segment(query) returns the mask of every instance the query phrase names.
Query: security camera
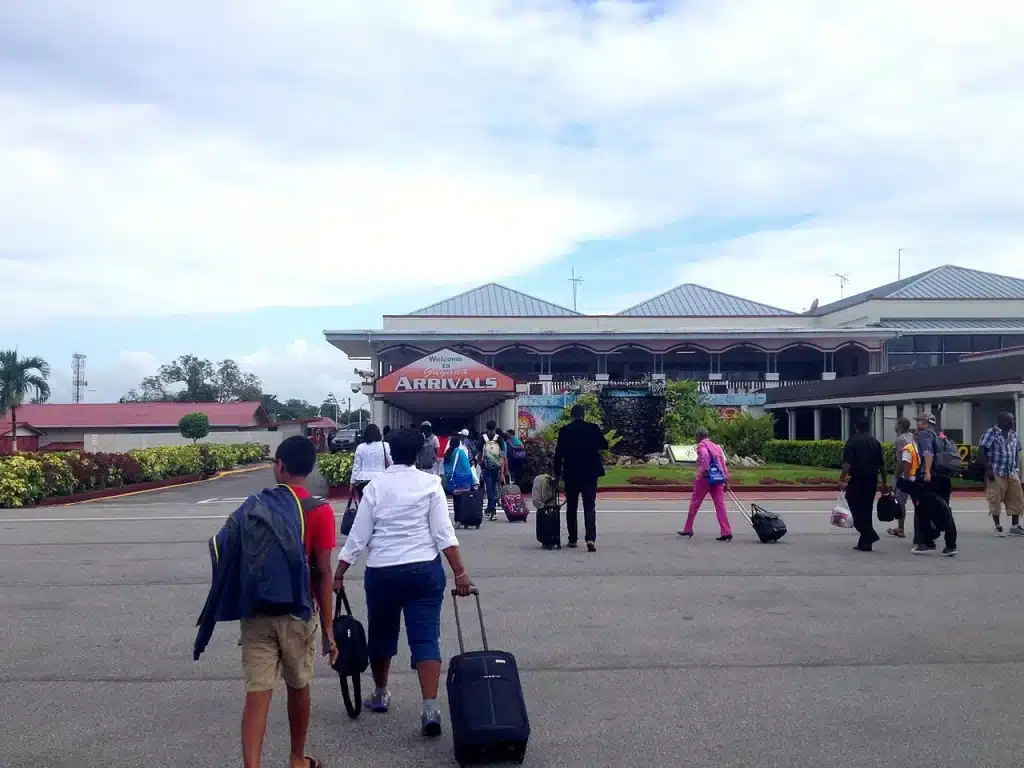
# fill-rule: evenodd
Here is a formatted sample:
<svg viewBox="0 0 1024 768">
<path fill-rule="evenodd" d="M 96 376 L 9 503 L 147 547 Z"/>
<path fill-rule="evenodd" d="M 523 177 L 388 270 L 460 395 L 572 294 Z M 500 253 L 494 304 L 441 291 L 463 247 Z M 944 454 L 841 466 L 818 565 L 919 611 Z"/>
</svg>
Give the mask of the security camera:
<svg viewBox="0 0 1024 768">
<path fill-rule="evenodd" d="M 358 383 L 351 383 L 350 386 L 351 391 L 353 394 L 357 394 L 361 392 L 361 385 Z"/>
</svg>

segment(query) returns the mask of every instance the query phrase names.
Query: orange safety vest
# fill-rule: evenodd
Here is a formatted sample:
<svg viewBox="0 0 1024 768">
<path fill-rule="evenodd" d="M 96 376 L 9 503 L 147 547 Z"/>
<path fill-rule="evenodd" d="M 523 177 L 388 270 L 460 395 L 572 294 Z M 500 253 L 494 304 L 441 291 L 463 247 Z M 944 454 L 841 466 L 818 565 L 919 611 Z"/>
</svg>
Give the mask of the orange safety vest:
<svg viewBox="0 0 1024 768">
<path fill-rule="evenodd" d="M 910 471 L 912 477 L 916 477 L 921 465 L 920 457 L 915 441 L 910 441 L 902 450 L 898 459 L 902 470 L 903 458 L 902 453 L 909 450 L 911 454 Z"/>
</svg>

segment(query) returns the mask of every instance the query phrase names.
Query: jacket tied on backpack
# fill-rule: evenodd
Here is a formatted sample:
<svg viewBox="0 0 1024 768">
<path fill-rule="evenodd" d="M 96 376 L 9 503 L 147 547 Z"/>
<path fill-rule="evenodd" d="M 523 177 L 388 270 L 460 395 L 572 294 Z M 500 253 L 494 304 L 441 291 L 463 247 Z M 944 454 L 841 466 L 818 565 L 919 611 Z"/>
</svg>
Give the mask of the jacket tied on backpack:
<svg viewBox="0 0 1024 768">
<path fill-rule="evenodd" d="M 193 659 L 197 661 L 211 639 L 216 622 L 236 621 L 256 615 L 291 615 L 306 622 L 312 618 L 313 610 L 309 568 L 304 541 L 306 512 L 324 502 L 316 497 L 301 501 L 288 486 L 279 486 L 251 496 L 231 514 L 221 529 L 208 543 L 213 572 L 210 590 L 197 623 L 199 628 L 193 650 Z"/>
</svg>

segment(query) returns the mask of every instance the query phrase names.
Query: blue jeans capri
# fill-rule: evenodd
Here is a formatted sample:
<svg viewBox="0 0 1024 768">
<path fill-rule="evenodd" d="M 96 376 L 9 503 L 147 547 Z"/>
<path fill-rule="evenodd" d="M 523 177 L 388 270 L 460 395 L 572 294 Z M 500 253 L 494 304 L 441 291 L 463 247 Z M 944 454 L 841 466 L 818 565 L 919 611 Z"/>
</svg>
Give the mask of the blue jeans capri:
<svg viewBox="0 0 1024 768">
<path fill-rule="evenodd" d="M 368 654 L 371 661 L 390 659 L 397 655 L 401 618 L 404 613 L 406 633 L 410 649 L 412 668 L 422 661 L 441 661 L 440 636 L 440 618 L 447 579 L 439 556 L 433 560 L 378 568 L 366 568 L 364 579 L 367 606 L 368 628 Z"/>
</svg>

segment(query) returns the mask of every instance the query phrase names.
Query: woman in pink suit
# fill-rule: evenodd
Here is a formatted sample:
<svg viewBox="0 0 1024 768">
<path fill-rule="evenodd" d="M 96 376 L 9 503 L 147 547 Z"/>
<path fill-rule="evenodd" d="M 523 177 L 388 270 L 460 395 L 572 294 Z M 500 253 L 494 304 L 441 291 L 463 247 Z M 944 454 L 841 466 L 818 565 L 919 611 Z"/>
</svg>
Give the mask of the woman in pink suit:
<svg viewBox="0 0 1024 768">
<path fill-rule="evenodd" d="M 727 542 L 732 540 L 732 533 L 725 505 L 724 494 L 728 484 L 728 469 L 724 452 L 721 447 L 710 440 L 706 429 L 701 428 L 696 431 L 697 451 L 697 473 L 684 530 L 678 532 L 680 536 L 692 538 L 695 518 L 704 499 L 710 492 L 721 531 L 717 541 Z"/>
</svg>

